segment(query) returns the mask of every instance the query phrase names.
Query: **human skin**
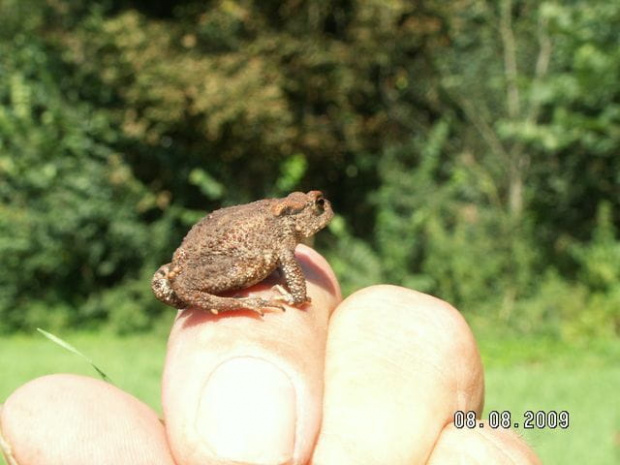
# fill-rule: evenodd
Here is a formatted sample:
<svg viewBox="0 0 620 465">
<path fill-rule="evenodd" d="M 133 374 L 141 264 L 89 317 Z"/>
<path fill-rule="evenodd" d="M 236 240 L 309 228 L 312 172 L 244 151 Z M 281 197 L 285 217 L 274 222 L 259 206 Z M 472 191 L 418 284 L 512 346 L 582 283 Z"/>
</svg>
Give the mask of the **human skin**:
<svg viewBox="0 0 620 465">
<path fill-rule="evenodd" d="M 439 299 L 404 288 L 383 285 L 366 288 L 341 301 L 338 284 L 327 262 L 311 249 L 300 245 L 295 253 L 302 264 L 312 304 L 302 310 L 291 308 L 285 313 L 268 313 L 262 318 L 250 312 L 234 312 L 217 316 L 191 309 L 179 312 L 170 334 L 162 391 L 165 426 L 148 406 L 109 383 L 74 375 L 54 375 L 36 379 L 17 389 L 6 401 L 0 413 L 1 443 L 18 465 L 148 464 L 326 464 L 395 465 L 471 463 L 482 464 L 539 464 L 539 459 L 521 439 L 509 431 L 487 429 L 457 430 L 451 423 L 455 410 L 482 411 L 484 392 L 483 369 L 473 335 L 459 312 Z M 267 283 L 245 291 L 258 296 L 272 293 Z"/>
</svg>

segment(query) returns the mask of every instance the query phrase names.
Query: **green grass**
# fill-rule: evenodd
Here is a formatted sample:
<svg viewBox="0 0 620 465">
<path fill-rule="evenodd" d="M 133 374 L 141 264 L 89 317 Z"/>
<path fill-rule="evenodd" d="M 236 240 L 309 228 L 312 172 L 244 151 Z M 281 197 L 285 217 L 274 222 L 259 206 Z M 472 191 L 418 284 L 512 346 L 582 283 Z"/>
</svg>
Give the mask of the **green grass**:
<svg viewBox="0 0 620 465">
<path fill-rule="evenodd" d="M 512 420 L 522 423 L 525 410 L 539 411 L 566 410 L 570 415 L 569 429 L 518 430 L 537 452 L 545 464 L 584 463 L 605 465 L 619 463 L 620 419 L 620 342 L 600 342 L 596 344 L 569 345 L 542 339 L 527 339 L 487 337 L 482 335 L 479 341 L 486 372 L 486 401 L 484 417 L 492 410 L 511 412 Z M 121 388 L 140 398 L 160 413 L 160 377 L 165 354 L 165 336 L 147 335 L 143 336 L 121 337 L 104 334 L 57 334 L 89 357 Z M 66 372 L 98 376 L 88 363 L 39 335 L 3 337 L 0 341 L 0 403 L 23 383 L 45 374 Z"/>
<path fill-rule="evenodd" d="M 108 334 L 55 334 L 74 346 L 94 361 L 96 365 L 106 373 L 115 385 L 141 399 L 161 414 L 160 395 L 160 378 L 166 350 L 166 336 L 142 336 L 120 337 Z M 34 378 L 53 373 L 75 373 L 100 378 L 96 372 L 86 361 L 55 344 L 41 335 L 35 333 L 32 337 L 21 336 L 1 337 L 0 342 L 0 402 L 4 401 L 14 389 Z"/>
<path fill-rule="evenodd" d="M 620 356 L 620 341 L 569 345 L 542 339 L 530 339 L 487 340 L 481 339 L 480 346 L 486 369 L 486 400 L 484 418 L 491 410 L 511 412 L 512 420 L 523 424 L 523 414 L 528 410 L 549 412 L 566 410 L 570 416 L 570 426 L 566 429 L 539 429 L 525 430 L 521 427 L 518 431 L 537 452 L 545 464 L 583 463 L 604 465 L 620 463 Z"/>
</svg>

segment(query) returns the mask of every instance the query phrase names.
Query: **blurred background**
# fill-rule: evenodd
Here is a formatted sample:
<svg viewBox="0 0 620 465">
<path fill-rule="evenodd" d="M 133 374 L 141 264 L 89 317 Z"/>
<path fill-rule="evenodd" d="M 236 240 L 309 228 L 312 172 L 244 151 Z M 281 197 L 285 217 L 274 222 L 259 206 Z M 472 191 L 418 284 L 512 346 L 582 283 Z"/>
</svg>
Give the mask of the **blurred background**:
<svg viewBox="0 0 620 465">
<path fill-rule="evenodd" d="M 497 397 L 498 410 L 525 408 L 517 403 L 530 394 L 530 408 L 569 410 L 571 403 L 600 428 L 592 438 L 604 438 L 600 460 L 588 454 L 587 463 L 612 463 L 620 447 L 619 409 L 606 407 L 597 417 L 581 395 L 616 399 L 620 376 L 620 33 L 620 3 L 606 0 L 579 1 L 481 0 L 277 0 L 166 1 L 4 0 L 0 4 L 0 330 L 3 373 L 31 373 L 23 362 L 11 364 L 13 351 L 34 347 L 28 335 L 38 326 L 58 334 L 79 331 L 78 339 L 96 351 L 103 333 L 108 347 L 145 337 L 159 348 L 174 313 L 153 298 L 148 284 L 155 269 L 168 260 L 191 225 L 212 209 L 301 190 L 321 189 L 333 203 L 338 216 L 314 246 L 327 257 L 341 280 L 345 295 L 370 284 L 393 283 L 437 295 L 461 309 L 480 341 L 491 387 L 505 383 L 514 399 Z M 579 454 L 560 460 L 570 432 L 544 432 L 536 439 L 549 463 L 575 462 Z M 544 393 L 527 390 L 546 381 L 552 386 Z M 567 401 L 558 394 L 560 387 L 575 395 Z M 5 382 L 2 399 L 17 383 Z M 523 381 L 523 393 L 513 393 Z"/>
</svg>

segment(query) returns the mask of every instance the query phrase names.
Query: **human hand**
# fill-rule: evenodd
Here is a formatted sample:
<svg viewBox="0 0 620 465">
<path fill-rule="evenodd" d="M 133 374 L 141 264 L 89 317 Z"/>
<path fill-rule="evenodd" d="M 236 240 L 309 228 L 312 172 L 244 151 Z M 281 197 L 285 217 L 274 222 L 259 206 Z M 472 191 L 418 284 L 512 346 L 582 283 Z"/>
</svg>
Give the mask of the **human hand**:
<svg viewBox="0 0 620 465">
<path fill-rule="evenodd" d="M 10 395 L 0 413 L 0 428 L 5 448 L 17 465 L 152 464 L 170 465 L 217 464 L 385 464 L 396 465 L 460 463 L 540 464 L 532 450 L 511 431 L 484 429 L 456 429 L 451 423 L 455 410 L 482 412 L 484 391 L 483 370 L 473 336 L 461 315 L 444 301 L 396 286 L 376 286 L 359 291 L 341 303 L 338 285 L 329 265 L 313 250 L 300 245 L 296 253 L 302 264 L 312 302 L 308 309 L 267 314 L 263 319 L 248 313 L 235 312 L 214 316 L 202 311 L 180 311 L 171 332 L 163 381 L 164 426 L 148 406 L 109 383 L 73 375 L 52 375 L 29 382 Z M 267 286 L 259 284 L 251 291 L 269 293 Z"/>
</svg>

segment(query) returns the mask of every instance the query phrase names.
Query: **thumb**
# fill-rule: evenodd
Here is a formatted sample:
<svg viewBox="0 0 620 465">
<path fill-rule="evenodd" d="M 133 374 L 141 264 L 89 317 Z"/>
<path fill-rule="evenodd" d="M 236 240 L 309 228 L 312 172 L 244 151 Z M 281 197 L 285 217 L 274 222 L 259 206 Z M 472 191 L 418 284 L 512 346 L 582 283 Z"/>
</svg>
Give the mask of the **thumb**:
<svg viewBox="0 0 620 465">
<path fill-rule="evenodd" d="M 163 402 L 168 438 L 176 460 L 184 464 L 223 464 L 238 463 L 255 464 L 306 463 L 310 456 L 321 420 L 324 356 L 328 317 L 340 297 L 333 273 L 323 258 L 309 248 L 298 247 L 297 257 L 302 266 L 312 304 L 304 309 L 291 308 L 285 313 L 268 313 L 262 318 L 248 312 L 230 312 L 216 316 L 200 310 L 185 310 L 179 314 L 170 336 L 163 385 Z M 275 291 L 257 286 L 250 291 L 266 295 Z"/>
</svg>

